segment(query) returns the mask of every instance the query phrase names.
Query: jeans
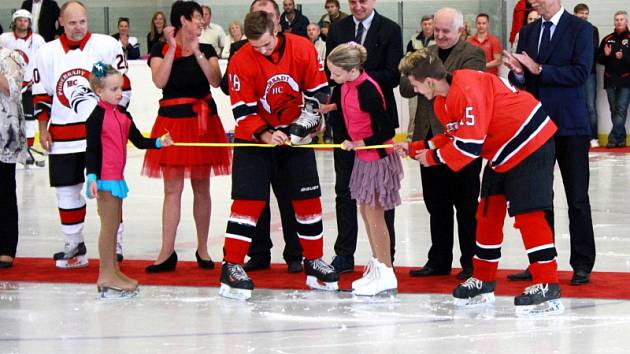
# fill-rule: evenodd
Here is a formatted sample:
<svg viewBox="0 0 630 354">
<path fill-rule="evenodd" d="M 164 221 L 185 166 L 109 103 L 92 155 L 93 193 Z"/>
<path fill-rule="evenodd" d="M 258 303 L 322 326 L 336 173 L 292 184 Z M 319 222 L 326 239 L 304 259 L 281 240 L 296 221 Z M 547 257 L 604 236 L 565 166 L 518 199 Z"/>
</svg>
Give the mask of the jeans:
<svg viewBox="0 0 630 354">
<path fill-rule="evenodd" d="M 596 100 L 597 96 L 597 77 L 596 73 L 591 73 L 588 78 L 584 86 L 585 95 L 587 103 L 587 107 L 591 123 L 591 127 L 592 139 L 598 139 L 598 130 L 597 125 L 598 121 L 597 112 Z"/>
<path fill-rule="evenodd" d="M 626 87 L 617 87 L 615 88 L 607 88 L 606 91 L 611 113 L 611 118 L 613 126 L 608 139 L 609 144 L 613 143 L 616 144 L 626 144 L 626 135 L 625 124 L 627 115 L 628 107 L 630 103 L 630 88 Z"/>
</svg>

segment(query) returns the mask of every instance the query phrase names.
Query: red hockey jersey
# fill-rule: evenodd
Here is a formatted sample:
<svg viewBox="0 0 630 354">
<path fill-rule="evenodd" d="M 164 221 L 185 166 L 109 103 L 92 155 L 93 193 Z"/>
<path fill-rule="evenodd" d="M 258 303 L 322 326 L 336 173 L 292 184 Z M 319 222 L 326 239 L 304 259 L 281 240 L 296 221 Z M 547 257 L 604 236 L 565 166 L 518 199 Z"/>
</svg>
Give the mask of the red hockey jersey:
<svg viewBox="0 0 630 354">
<path fill-rule="evenodd" d="M 311 42 L 306 38 L 290 34 L 278 34 L 279 43 L 272 56 L 268 57 L 258 52 L 247 42 L 231 59 L 228 69 L 230 88 L 230 97 L 234 116 L 236 120 L 235 138 L 253 141 L 257 140 L 258 135 L 268 128 L 279 128 L 286 127 L 290 124 L 300 115 L 302 102 L 302 91 L 309 96 L 327 87 L 327 82 L 322 63 L 318 59 L 317 51 Z"/>
<path fill-rule="evenodd" d="M 498 172 L 508 171 L 537 150 L 555 134 L 557 127 L 543 110 L 540 102 L 527 92 L 517 90 L 506 79 L 474 70 L 458 70 L 453 72 L 450 90 L 446 97 L 435 97 L 434 108 L 436 115 L 445 128 L 445 134 L 450 135 L 451 141 L 435 150 L 433 156 L 438 162 L 447 164 L 451 169 L 458 171 L 480 156 L 488 160 L 491 167 Z"/>
</svg>

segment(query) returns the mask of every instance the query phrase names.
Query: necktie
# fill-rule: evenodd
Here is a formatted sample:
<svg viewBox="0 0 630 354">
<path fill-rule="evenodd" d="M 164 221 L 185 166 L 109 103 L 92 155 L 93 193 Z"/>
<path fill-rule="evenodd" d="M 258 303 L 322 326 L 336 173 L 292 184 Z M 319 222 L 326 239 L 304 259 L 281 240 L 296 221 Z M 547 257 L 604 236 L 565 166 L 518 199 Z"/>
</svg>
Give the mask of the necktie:
<svg viewBox="0 0 630 354">
<path fill-rule="evenodd" d="M 362 22 L 359 22 L 357 26 L 357 29 L 355 38 L 355 42 L 359 44 L 362 44 L 362 40 L 364 29 Z"/>
<path fill-rule="evenodd" d="M 541 58 L 549 49 L 551 34 L 550 27 L 554 24 L 550 21 L 546 21 L 548 22 L 543 22 L 543 31 L 539 46 L 538 53 L 538 58 Z"/>
</svg>

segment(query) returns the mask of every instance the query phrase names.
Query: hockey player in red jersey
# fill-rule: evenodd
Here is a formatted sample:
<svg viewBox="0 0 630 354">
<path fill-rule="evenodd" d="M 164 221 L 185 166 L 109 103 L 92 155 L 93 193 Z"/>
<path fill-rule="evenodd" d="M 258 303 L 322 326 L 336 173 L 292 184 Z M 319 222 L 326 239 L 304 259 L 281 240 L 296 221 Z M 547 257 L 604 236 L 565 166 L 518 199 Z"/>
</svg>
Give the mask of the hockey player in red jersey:
<svg viewBox="0 0 630 354">
<path fill-rule="evenodd" d="M 323 261 L 323 232 L 320 197 L 321 193 L 313 149 L 301 149 L 286 147 L 290 134 L 292 143 L 307 143 L 321 122 L 321 116 L 313 110 L 318 104 L 315 98 L 326 94 L 328 87 L 322 64 L 318 59 L 316 50 L 307 39 L 291 34 L 278 33 L 273 21 L 273 14 L 261 11 L 248 13 L 245 19 L 244 29 L 249 42 L 232 57 L 228 71 L 232 108 L 236 121 L 235 142 L 257 142 L 278 145 L 273 148 L 234 148 L 232 187 L 233 203 L 225 237 L 225 254 L 222 268 L 220 295 L 240 299 L 250 298 L 254 285 L 241 266 L 250 244 L 256 224 L 269 196 L 270 180 L 274 174 L 285 174 L 289 182 L 286 187 L 294 208 L 297 222 L 296 228 L 304 256 L 304 269 L 307 276 L 307 285 L 312 288 L 327 290 L 337 290 L 338 275 L 330 265 Z M 303 104 L 303 98 L 310 104 Z"/>
<path fill-rule="evenodd" d="M 527 92 L 517 90 L 502 78 L 473 70 L 458 70 L 449 75 L 438 57 L 423 49 L 404 58 L 400 64 L 400 72 L 408 77 L 415 91 L 434 101 L 435 113 L 447 131 L 426 142 L 418 141 L 396 145 L 398 149 L 415 158 L 425 167 L 444 164 L 456 171 L 480 156 L 488 160 L 482 177 L 481 198 L 477 213 L 476 246 L 473 261 L 473 276 L 455 288 L 453 294 L 456 305 L 468 306 L 494 301 L 495 277 L 501 254 L 502 232 L 506 211 L 515 219 L 514 226 L 520 230 L 529 259 L 535 285 L 529 287 L 514 299 L 517 315 L 556 313 L 563 311 L 557 274 L 556 251 L 551 228 L 545 219 L 544 211 L 552 208 L 553 171 L 555 154 L 553 136 L 557 129 L 550 117 L 545 113 L 540 102 Z"/>
</svg>

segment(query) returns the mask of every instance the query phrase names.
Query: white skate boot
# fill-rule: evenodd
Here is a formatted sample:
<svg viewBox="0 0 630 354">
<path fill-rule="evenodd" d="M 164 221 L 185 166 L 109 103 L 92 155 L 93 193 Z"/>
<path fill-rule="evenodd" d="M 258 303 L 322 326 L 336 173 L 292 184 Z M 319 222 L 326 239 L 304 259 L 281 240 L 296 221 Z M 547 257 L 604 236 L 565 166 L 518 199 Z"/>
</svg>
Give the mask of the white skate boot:
<svg viewBox="0 0 630 354">
<path fill-rule="evenodd" d="M 79 268 L 88 267 L 88 259 L 86 255 L 87 251 L 84 242 L 76 244 L 74 243 L 66 242 L 64 246 L 64 251 L 58 252 L 53 255 L 53 259 L 54 259 L 56 263 L 56 267 L 66 269 Z"/>
<path fill-rule="evenodd" d="M 369 261 L 364 268 L 363 276 L 360 278 L 352 282 L 352 289 L 355 289 L 360 287 L 366 284 L 371 281 L 374 275 L 374 271 L 378 262 L 377 258 L 373 257 L 371 257 Z"/>
<path fill-rule="evenodd" d="M 375 265 L 373 267 L 371 279 L 362 284 L 362 286 L 358 287 L 353 290 L 353 295 L 362 296 L 388 296 L 386 295 L 392 296 L 397 294 L 397 279 L 395 274 L 393 268 L 389 267 L 382 263 L 375 261 Z"/>
</svg>

